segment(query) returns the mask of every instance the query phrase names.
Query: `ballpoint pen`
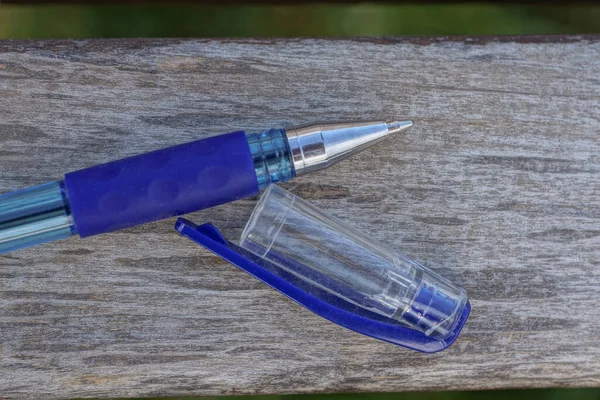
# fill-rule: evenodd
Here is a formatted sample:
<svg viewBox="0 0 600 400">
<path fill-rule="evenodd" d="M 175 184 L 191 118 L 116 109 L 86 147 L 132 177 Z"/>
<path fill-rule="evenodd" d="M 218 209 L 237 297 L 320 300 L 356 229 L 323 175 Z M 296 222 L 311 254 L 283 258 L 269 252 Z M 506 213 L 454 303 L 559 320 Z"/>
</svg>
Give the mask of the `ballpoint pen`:
<svg viewBox="0 0 600 400">
<path fill-rule="evenodd" d="M 134 226 L 211 207 L 255 195 L 270 183 L 286 181 L 298 176 L 325 168 L 382 140 L 387 136 L 412 126 L 412 121 L 379 122 L 315 123 L 290 129 L 273 129 L 259 133 L 247 133 L 240 131 L 212 137 L 100 165 L 66 174 L 63 180 L 41 185 L 0 196 L 0 254 L 26 247 L 69 237 L 76 234 L 83 238 Z"/>
</svg>

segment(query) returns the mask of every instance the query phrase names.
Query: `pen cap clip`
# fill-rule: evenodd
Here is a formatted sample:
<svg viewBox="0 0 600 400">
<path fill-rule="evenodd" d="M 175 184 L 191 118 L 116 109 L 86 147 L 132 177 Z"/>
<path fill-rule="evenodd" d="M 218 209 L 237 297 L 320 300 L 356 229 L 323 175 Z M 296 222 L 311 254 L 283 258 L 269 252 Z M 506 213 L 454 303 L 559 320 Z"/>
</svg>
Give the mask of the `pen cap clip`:
<svg viewBox="0 0 600 400">
<path fill-rule="evenodd" d="M 363 233 L 351 227 L 300 198 L 272 184 L 262 196 L 245 228 L 240 241 L 240 247 L 288 272 L 295 277 L 340 299 L 370 312 L 397 322 L 436 340 L 445 340 L 453 334 L 467 304 L 467 297 L 464 290 L 421 265 L 369 238 Z"/>
</svg>

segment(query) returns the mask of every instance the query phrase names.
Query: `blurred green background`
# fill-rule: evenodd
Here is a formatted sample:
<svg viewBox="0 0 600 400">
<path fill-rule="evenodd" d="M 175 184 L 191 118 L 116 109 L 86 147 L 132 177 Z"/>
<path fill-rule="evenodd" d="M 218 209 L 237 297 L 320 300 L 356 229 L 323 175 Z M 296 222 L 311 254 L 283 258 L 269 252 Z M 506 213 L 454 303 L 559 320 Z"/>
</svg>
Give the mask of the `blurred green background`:
<svg viewBox="0 0 600 400">
<path fill-rule="evenodd" d="M 268 5 L 142 5 L 0 5 L 0 38 L 68 38 L 101 37 L 156 37 L 291 36 L 358 36 L 425 35 L 452 35 L 600 33 L 600 5 L 560 5 L 546 6 L 542 5 L 462 4 L 344 4 Z"/>
<path fill-rule="evenodd" d="M 327 4 L 289 5 L 142 5 L 0 5 L 0 38 L 98 38 L 135 37 L 219 37 L 276 36 L 280 37 L 438 35 L 482 35 L 567 34 L 600 33 L 600 5 L 526 5 L 493 3 L 445 4 Z M 472 400 L 490 399 L 600 400 L 600 389 L 549 389 L 545 390 L 513 390 L 470 392 L 306 395 L 237 397 L 230 399 L 275 400 Z"/>
<path fill-rule="evenodd" d="M 460 392 L 404 393 L 379 393 L 345 394 L 295 395 L 269 396 L 212 397 L 194 398 L 171 398 L 166 400 L 527 400 L 600 400 L 600 390 L 590 389 L 538 389 L 536 390 L 510 390 L 467 392 Z"/>
</svg>

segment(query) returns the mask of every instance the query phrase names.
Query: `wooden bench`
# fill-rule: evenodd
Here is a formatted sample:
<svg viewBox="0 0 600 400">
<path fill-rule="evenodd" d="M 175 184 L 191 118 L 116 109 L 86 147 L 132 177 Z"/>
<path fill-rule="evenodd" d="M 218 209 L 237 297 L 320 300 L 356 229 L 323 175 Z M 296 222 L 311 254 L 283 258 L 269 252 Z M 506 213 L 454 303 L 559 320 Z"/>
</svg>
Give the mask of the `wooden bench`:
<svg viewBox="0 0 600 400">
<path fill-rule="evenodd" d="M 411 130 L 330 169 L 294 180 L 287 188 L 466 287 L 474 309 L 459 340 L 446 352 L 424 355 L 358 335 L 319 318 L 174 232 L 174 219 L 84 240 L 75 238 L 0 256 L 0 398 L 48 398 L 200 395 L 600 386 L 600 36 L 532 37 L 366 39 L 348 40 L 144 40 L 0 41 L 0 192 L 4 192 L 61 178 L 65 172 L 239 128 L 250 131 L 322 120 L 410 118 L 417 124 Z M 196 222 L 213 221 L 230 238 L 238 237 L 256 201 L 249 199 L 189 215 Z"/>
</svg>

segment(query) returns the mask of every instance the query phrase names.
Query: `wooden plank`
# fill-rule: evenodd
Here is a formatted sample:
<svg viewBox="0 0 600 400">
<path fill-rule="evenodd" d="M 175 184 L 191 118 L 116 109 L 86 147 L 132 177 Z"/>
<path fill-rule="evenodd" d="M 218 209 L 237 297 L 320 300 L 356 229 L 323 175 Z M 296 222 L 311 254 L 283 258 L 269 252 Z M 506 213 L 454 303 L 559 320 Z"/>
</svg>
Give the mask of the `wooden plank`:
<svg viewBox="0 0 600 400">
<path fill-rule="evenodd" d="M 72 239 L 0 256 L 0 393 L 7 398 L 51 398 L 284 393 L 600 386 L 600 205 L 600 36 L 576 37 L 362 39 L 347 40 L 159 40 L 0 41 L 0 192 L 58 179 L 68 171 L 238 128 L 252 130 L 324 120 L 397 117 L 415 119 L 415 128 L 328 170 L 296 179 L 285 187 L 465 286 L 472 300 L 473 313 L 458 341 L 446 352 L 428 356 L 366 338 L 320 319 L 173 232 L 173 219 L 85 240 Z M 196 222 L 214 221 L 230 239 L 238 237 L 256 201 L 249 199 L 189 215 Z"/>
</svg>

